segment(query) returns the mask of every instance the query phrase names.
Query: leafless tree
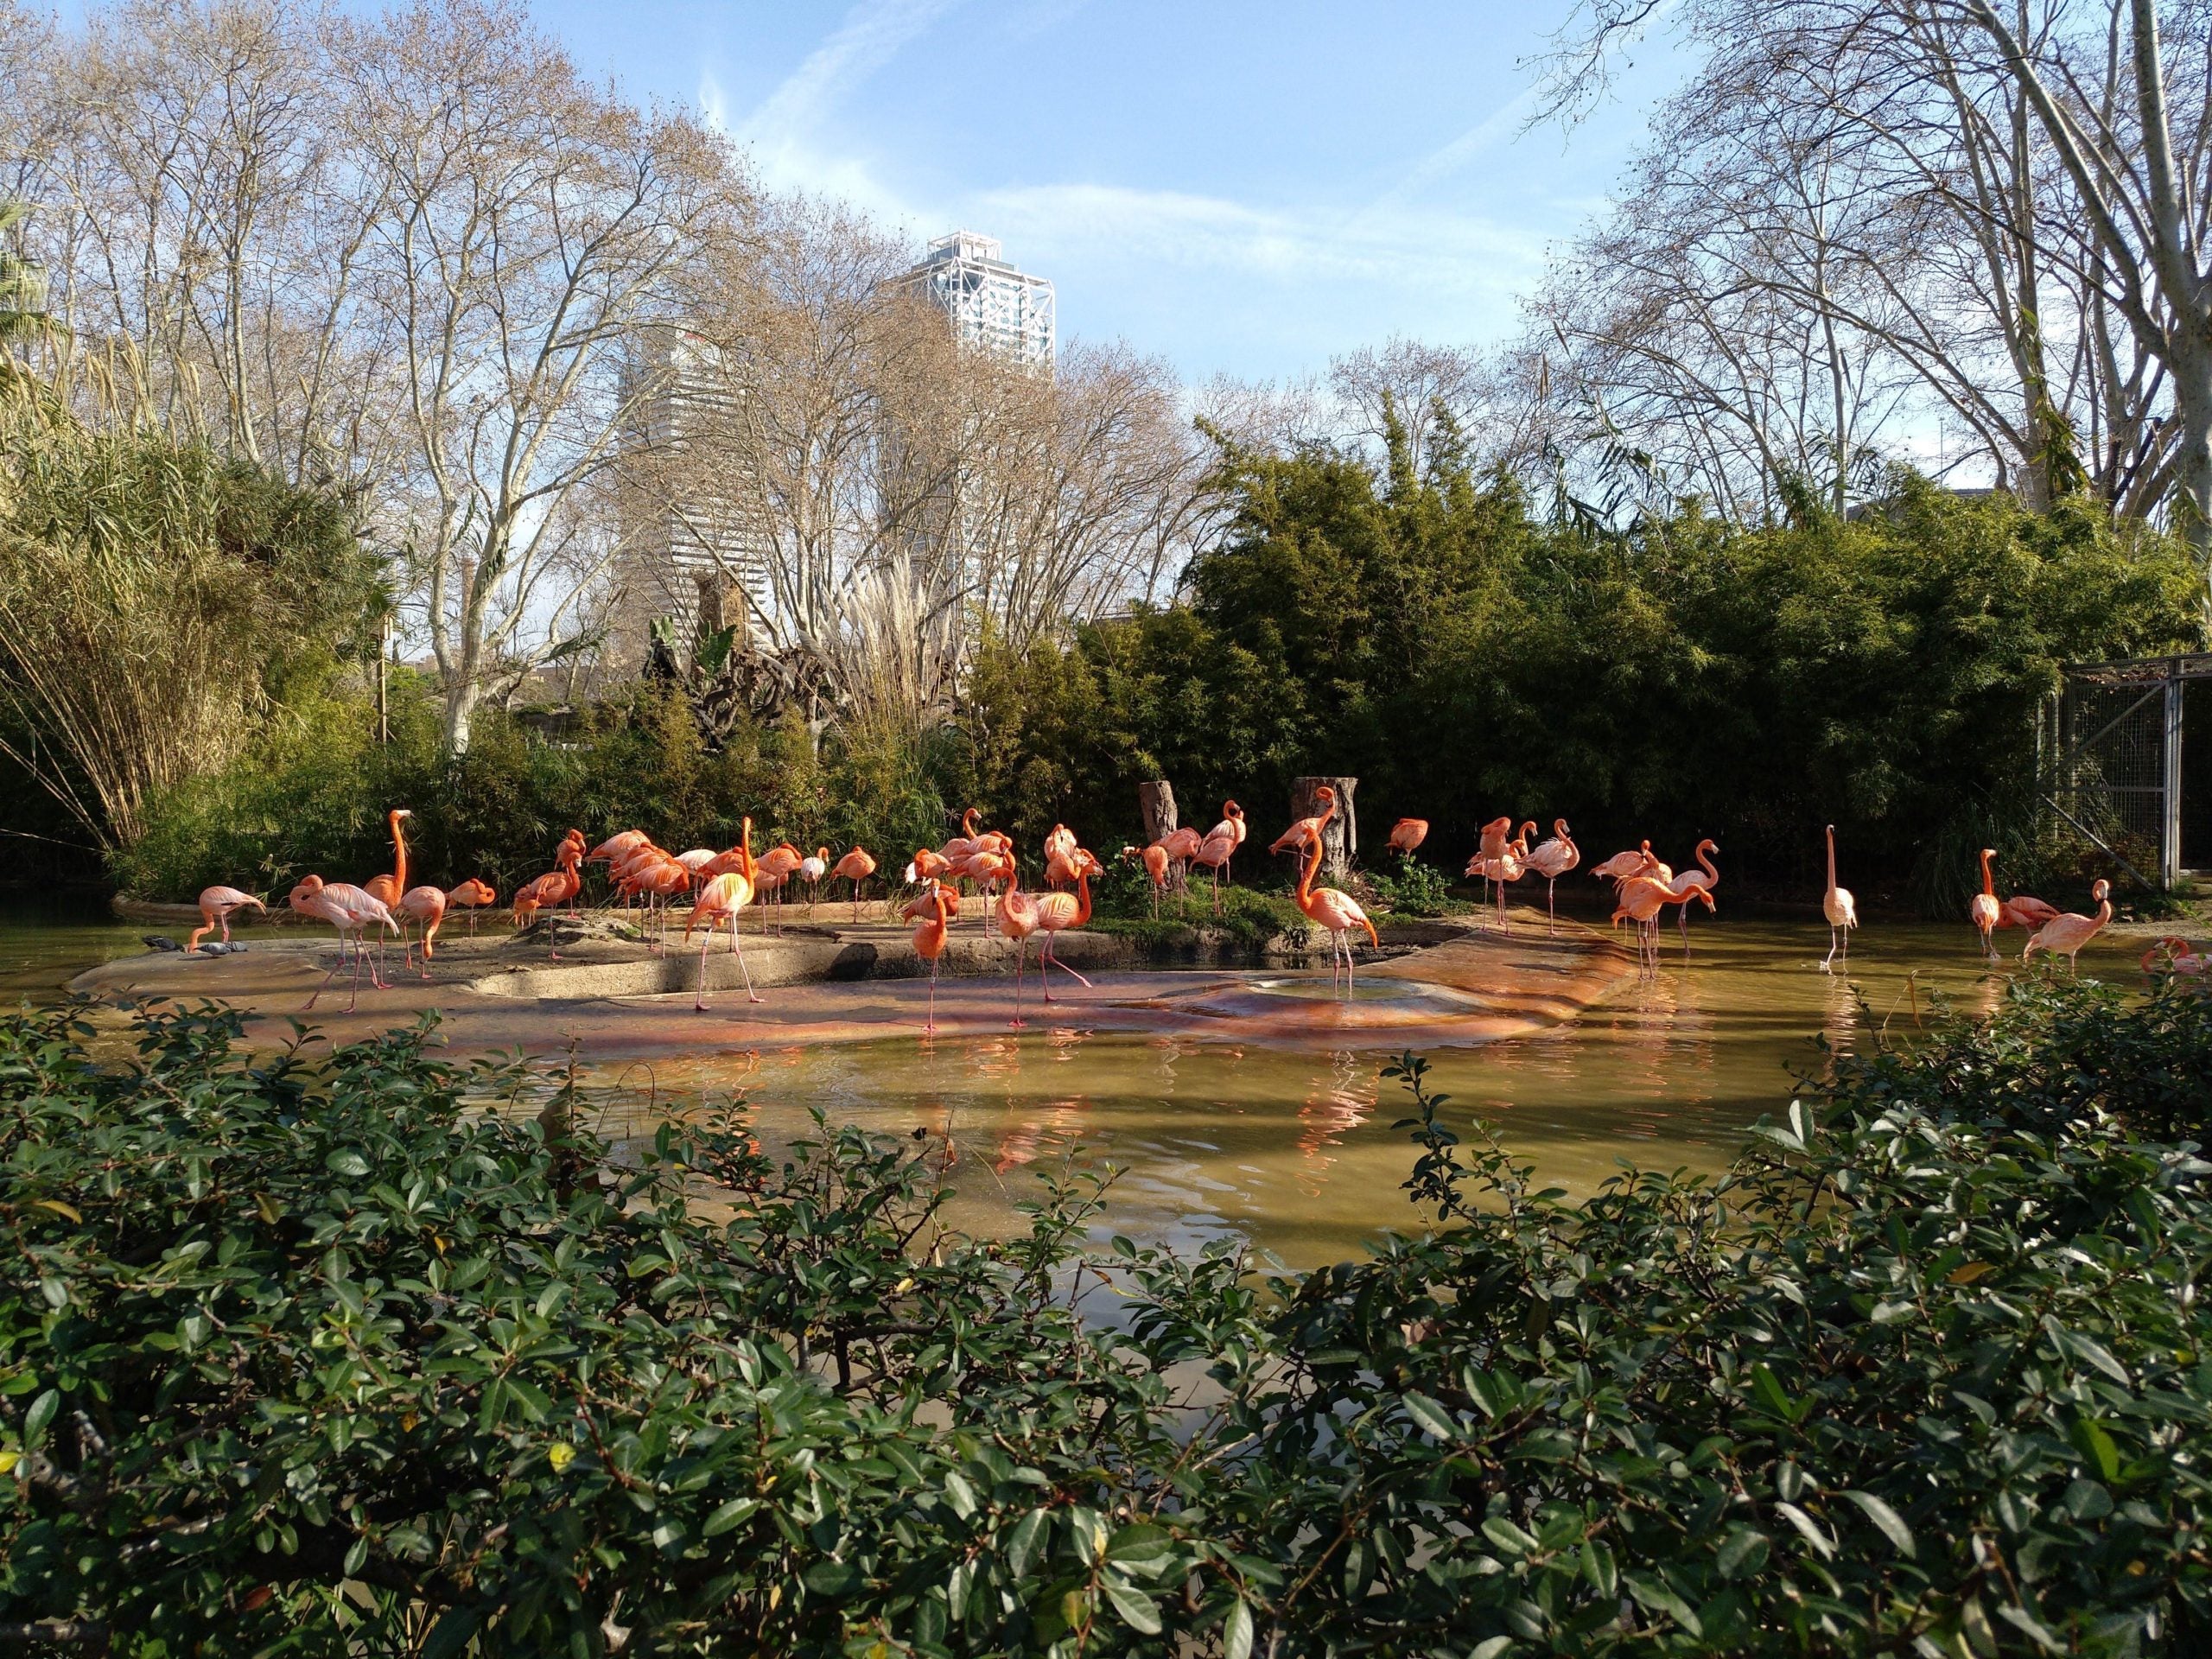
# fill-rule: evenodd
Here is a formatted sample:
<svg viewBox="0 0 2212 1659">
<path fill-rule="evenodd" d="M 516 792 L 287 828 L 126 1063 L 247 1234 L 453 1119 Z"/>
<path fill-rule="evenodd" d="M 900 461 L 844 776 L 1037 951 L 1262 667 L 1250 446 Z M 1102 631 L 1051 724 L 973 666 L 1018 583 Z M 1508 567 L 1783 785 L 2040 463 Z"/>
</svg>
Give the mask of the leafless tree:
<svg viewBox="0 0 2212 1659">
<path fill-rule="evenodd" d="M 1820 311 L 1901 363 L 2031 499 L 2086 481 L 2133 512 L 2168 503 L 2200 554 L 2212 556 L 2212 286 L 2205 264 L 2208 146 L 2208 17 L 2202 4 L 2134 0 L 1700 0 L 1667 9 L 1640 0 L 1585 0 L 1547 60 L 1553 113 L 1573 117 L 1603 92 L 1615 51 L 1652 27 L 1674 29 L 1703 59 L 1706 109 L 1752 136 L 1787 130 L 1846 168 L 1852 187 L 1837 254 L 1859 274 L 1840 305 L 1786 283 L 1775 291 Z"/>
</svg>

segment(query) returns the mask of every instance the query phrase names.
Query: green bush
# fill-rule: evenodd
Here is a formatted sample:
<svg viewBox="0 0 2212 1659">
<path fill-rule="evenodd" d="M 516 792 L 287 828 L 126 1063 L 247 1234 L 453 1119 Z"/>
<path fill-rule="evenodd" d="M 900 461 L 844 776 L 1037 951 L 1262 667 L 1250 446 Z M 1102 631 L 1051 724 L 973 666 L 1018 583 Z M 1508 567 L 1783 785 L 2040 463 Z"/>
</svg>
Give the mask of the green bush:
<svg viewBox="0 0 2212 1659">
<path fill-rule="evenodd" d="M 1266 1279 L 1228 1243 L 1190 1258 L 1094 1236 L 1098 1183 L 1045 1185 L 1015 1237 L 976 1242 L 944 1226 L 942 1147 L 830 1133 L 776 1165 L 732 1122 L 672 1125 L 620 1161 L 572 1124 L 577 1100 L 559 1075 L 432 1060 L 417 1030 L 335 1051 L 248 1056 L 228 1013 L 140 1014 L 135 1058 L 99 1064 L 74 1010 L 0 1020 L 0 1625 L 118 1654 L 1147 1654 L 1152 1655 L 2196 1654 L 2212 1634 L 2204 1448 L 2212 1443 L 2212 1376 L 2196 1285 L 2212 1246 L 2208 1165 L 2186 1148 L 2136 1141 L 2090 1100 L 2045 1126 L 1983 1101 L 1962 1036 L 1804 1093 L 1722 1179 L 1632 1173 L 1577 1208 L 1478 1135 L 1467 1154 L 1412 1059 L 1414 1224 L 1363 1262 Z M 2007 1017 L 2018 1089 L 2070 1089 L 2066 1033 L 2101 1007 L 2088 988 L 2026 988 Z M 2132 1052 L 2177 1071 L 2204 1018 L 2191 992 L 2162 986 Z"/>
<path fill-rule="evenodd" d="M 893 869 L 919 843 L 941 842 L 952 823 L 937 781 L 951 769 L 948 738 L 917 747 L 856 736 L 834 739 L 818 756 L 801 728 L 741 728 L 721 753 L 705 753 L 681 702 L 640 688 L 626 701 L 588 707 L 556 743 L 494 709 L 480 716 L 468 754 L 457 760 L 442 755 L 434 689 L 422 677 L 404 671 L 393 677 L 391 742 L 374 741 L 372 711 L 355 700 L 306 700 L 271 723 L 238 764 L 175 788 L 156 802 L 145 836 L 110 859 L 111 874 L 123 890 L 156 899 L 186 899 L 213 881 L 277 893 L 309 871 L 354 880 L 391 867 L 385 812 L 406 805 L 413 868 L 442 886 L 480 875 L 505 892 L 547 868 L 563 831 L 575 825 L 594 842 L 625 828 L 639 827 L 671 850 L 735 844 L 744 816 L 754 818 L 756 849 L 787 837 L 809 851 L 826 843 L 836 856 L 858 841 Z"/>
<path fill-rule="evenodd" d="M 1957 917 L 1975 880 L 1975 849 L 1996 846 L 2008 883 L 2067 892 L 2088 882 L 2078 853 L 2037 831 L 2035 712 L 2066 662 L 2172 649 L 2200 639 L 2195 569 L 2177 542 L 2072 500 L 2039 517 L 2004 496 L 1969 501 L 1901 474 L 1881 511 L 1852 522 L 1815 515 L 1788 527 L 1734 528 L 1688 506 L 1614 537 L 1539 520 L 1510 479 L 1473 476 L 1449 443 L 1418 479 L 1398 445 L 1381 465 L 1329 449 L 1224 457 L 1228 529 L 1190 565 L 1186 604 L 1091 626 L 1020 662 L 987 653 L 971 687 L 979 791 L 1021 822 L 1127 823 L 1137 781 L 1164 775 L 1189 799 L 1236 796 L 1267 825 L 1299 773 L 1357 775 L 1362 817 L 1374 825 L 1408 813 L 1437 823 L 1431 850 L 1448 868 L 1473 850 L 1476 826 L 1495 817 L 1568 817 L 1593 857 L 1649 836 L 1680 856 L 1708 833 L 1727 849 L 1732 877 L 1818 887 L 1819 825 L 1837 822 L 1861 893 Z"/>
</svg>

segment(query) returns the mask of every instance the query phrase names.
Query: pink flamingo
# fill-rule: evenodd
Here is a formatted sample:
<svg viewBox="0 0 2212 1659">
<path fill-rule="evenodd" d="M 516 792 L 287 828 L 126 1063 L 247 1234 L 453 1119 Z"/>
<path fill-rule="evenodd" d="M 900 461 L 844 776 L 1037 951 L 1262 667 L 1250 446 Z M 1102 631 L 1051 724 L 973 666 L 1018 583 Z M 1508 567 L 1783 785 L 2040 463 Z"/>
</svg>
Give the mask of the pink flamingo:
<svg viewBox="0 0 2212 1659">
<path fill-rule="evenodd" d="M 1379 947 L 1379 938 L 1363 911 L 1345 892 L 1332 887 L 1314 888 L 1312 884 L 1322 856 L 1322 840 L 1318 833 L 1312 838 L 1294 900 L 1310 920 L 1324 927 L 1331 936 L 1332 987 L 1336 983 L 1338 954 L 1341 950 L 1344 968 L 1346 990 L 1352 985 L 1353 955 L 1348 934 L 1354 926 L 1365 927 L 1372 943 Z"/>
<path fill-rule="evenodd" d="M 931 972 L 928 1014 L 925 1034 L 934 1034 L 934 995 L 941 957 L 946 947 L 948 934 L 948 917 L 945 892 L 941 883 L 932 880 L 928 896 L 932 903 L 932 912 L 920 921 L 912 938 L 918 956 L 930 963 Z"/>
<path fill-rule="evenodd" d="M 1545 877 L 1548 886 L 1548 911 L 1550 933 L 1556 935 L 1555 884 L 1558 876 L 1570 872 L 1579 864 L 1580 854 L 1570 834 L 1566 819 L 1554 818 L 1552 836 L 1540 842 L 1529 854 L 1527 862 L 1530 873 Z"/>
<path fill-rule="evenodd" d="M 1018 949 L 1014 1014 L 1010 1024 L 1017 1028 L 1027 1025 L 1021 1013 L 1021 985 L 1026 965 L 1027 941 L 1039 927 L 1037 895 L 1022 893 L 1019 887 L 1018 868 L 1009 869 L 1007 887 L 996 906 L 995 920 L 1000 935 L 1016 942 Z"/>
<path fill-rule="evenodd" d="M 798 874 L 809 886 L 809 922 L 816 918 L 821 883 L 830 873 L 830 867 L 826 847 L 818 847 L 816 852 L 800 861 Z"/>
<path fill-rule="evenodd" d="M 406 889 L 408 851 L 402 830 L 403 822 L 412 816 L 410 809 L 394 809 L 387 814 L 388 829 L 394 845 L 394 868 L 391 874 L 372 876 L 362 886 L 362 890 L 389 909 L 395 908 Z"/>
<path fill-rule="evenodd" d="M 1847 965 L 1848 938 L 1851 931 L 1858 925 L 1853 894 L 1837 884 L 1834 825 L 1826 826 L 1827 849 L 1827 884 L 1822 900 L 1822 912 L 1831 929 L 1831 950 L 1822 964 L 1822 971 L 1834 971 L 1831 965 L 1836 957 L 1840 936 L 1843 957 Z"/>
<path fill-rule="evenodd" d="M 353 1012 L 357 1004 L 360 969 L 369 957 L 364 935 L 370 925 L 399 933 L 398 925 L 387 908 L 360 887 L 349 883 L 327 883 L 318 875 L 309 874 L 291 890 L 287 903 L 295 912 L 325 921 L 337 929 L 340 949 L 339 961 L 305 1006 L 309 1010 L 344 965 L 346 950 L 350 938 L 354 959 L 353 988 L 347 1012 Z M 370 963 L 372 988 L 388 988 L 375 964 Z"/>
<path fill-rule="evenodd" d="M 2212 969 L 2212 957 L 2200 952 L 2188 940 L 2177 937 L 2166 937 L 2158 939 L 2141 958 L 2141 970 L 2148 975 L 2162 969 L 2171 975 L 2193 977 L 2200 976 Z"/>
<path fill-rule="evenodd" d="M 433 885 L 422 885 L 408 890 L 399 899 L 398 914 L 422 927 L 421 945 L 423 960 L 420 973 L 422 979 L 430 979 L 429 963 L 433 952 L 435 938 L 446 911 L 447 894 Z M 409 943 L 404 925 L 401 932 L 405 950 L 404 963 L 412 963 L 414 946 Z"/>
<path fill-rule="evenodd" d="M 1222 875 L 1239 844 L 1233 823 L 1225 819 L 1205 836 L 1194 855 L 1194 864 L 1211 869 L 1213 876 L 1213 906 L 1217 914 L 1220 912 Z"/>
<path fill-rule="evenodd" d="M 839 859 L 830 873 L 833 878 L 849 880 L 852 885 L 853 922 L 859 921 L 859 895 L 861 883 L 874 873 L 877 867 L 874 859 L 858 844 Z"/>
<path fill-rule="evenodd" d="M 1412 817 L 1402 817 L 1394 825 L 1387 839 L 1387 846 L 1402 855 L 1410 855 L 1425 842 L 1430 828 L 1428 820 Z"/>
<path fill-rule="evenodd" d="M 219 927 L 222 944 L 230 943 L 230 916 L 245 907 L 266 913 L 266 906 L 260 899 L 232 887 L 218 885 L 201 890 L 197 901 L 203 923 L 189 934 L 186 946 L 187 953 L 196 950 L 205 933 Z"/>
<path fill-rule="evenodd" d="M 706 926 L 701 949 L 699 977 L 694 1010 L 706 1011 L 704 996 L 707 957 L 716 924 L 726 918 L 730 927 L 731 951 L 738 957 L 749 1001 L 756 1004 L 763 1001 L 751 985 L 748 968 L 743 957 L 739 923 L 740 911 L 753 898 L 753 861 L 750 850 L 751 819 L 743 820 L 743 834 L 739 849 L 740 868 L 716 874 L 702 889 L 687 921 L 685 938 L 687 942 L 694 926 L 704 919 Z"/>
<path fill-rule="evenodd" d="M 1169 877 L 1170 859 L 1163 842 L 1153 842 L 1142 849 L 1140 857 L 1147 874 L 1151 892 L 1153 917 L 1158 919 L 1161 893 L 1166 890 Z M 1071 883 L 1076 878 L 1077 867 L 1071 855 L 1067 861 L 1067 881 Z"/>
<path fill-rule="evenodd" d="M 2094 914 L 2063 913 L 2040 926 L 2031 937 L 2022 952 L 2024 964 L 2031 952 L 2040 950 L 2052 955 L 2064 955 L 2069 958 L 2069 972 L 2078 971 L 2078 951 L 2107 925 L 2113 917 L 2109 881 L 2101 878 L 2093 886 L 2092 897 L 2098 907 Z"/>
<path fill-rule="evenodd" d="M 1052 1001 L 1046 967 L 1059 966 L 1088 989 L 1091 984 L 1088 979 L 1058 959 L 1054 948 L 1058 933 L 1070 928 L 1080 928 L 1092 915 L 1088 881 L 1093 874 L 1101 873 L 1099 864 L 1091 855 L 1078 847 L 1075 861 L 1077 894 L 1056 892 L 1038 895 L 1034 900 L 1038 929 L 1046 935 L 1040 951 L 1039 979 L 1045 1001 Z"/>
<path fill-rule="evenodd" d="M 1319 843 L 1324 837 L 1326 824 L 1335 815 L 1337 794 L 1331 785 L 1317 786 L 1313 798 L 1321 809 L 1317 814 L 1296 821 L 1270 844 L 1268 850 L 1272 855 L 1294 850 L 1302 854 L 1309 844 Z"/>
<path fill-rule="evenodd" d="M 774 899 L 776 908 L 776 926 L 779 936 L 784 931 L 782 897 L 785 887 L 803 861 L 803 855 L 787 842 L 773 847 L 760 857 L 755 873 L 756 894 L 762 899 Z M 766 905 L 762 908 L 762 932 L 767 931 Z"/>
<path fill-rule="evenodd" d="M 1980 850 L 1979 858 L 1982 887 L 1969 900 L 1969 919 L 1979 933 L 1985 957 L 1993 963 L 1999 959 L 1993 939 L 1994 931 L 2003 925 L 2003 906 L 1994 893 L 1992 864 L 1995 849 L 1985 848 Z"/>
<path fill-rule="evenodd" d="M 1710 896 L 1720 876 L 1709 855 L 1718 852 L 1717 842 L 1708 837 L 1699 842 L 1694 854 L 1700 868 L 1685 871 L 1667 883 L 1678 907 L 1678 924 L 1687 955 L 1687 917 L 1688 899 L 1694 893 L 1705 897 L 1709 913 L 1715 908 Z"/>
<path fill-rule="evenodd" d="M 472 935 L 477 911 L 497 903 L 497 891 L 492 885 L 476 878 L 469 878 L 448 892 L 446 896 L 448 907 L 459 907 L 468 912 L 468 930 Z"/>
</svg>

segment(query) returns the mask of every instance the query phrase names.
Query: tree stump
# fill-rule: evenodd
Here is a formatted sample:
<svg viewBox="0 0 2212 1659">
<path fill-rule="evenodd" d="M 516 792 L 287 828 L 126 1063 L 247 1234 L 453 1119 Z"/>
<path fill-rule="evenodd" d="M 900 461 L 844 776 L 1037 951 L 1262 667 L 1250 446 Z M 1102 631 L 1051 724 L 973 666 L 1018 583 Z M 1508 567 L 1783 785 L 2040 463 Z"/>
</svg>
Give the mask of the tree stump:
<svg viewBox="0 0 2212 1659">
<path fill-rule="evenodd" d="M 1325 785 L 1336 791 L 1336 810 L 1324 829 L 1322 860 L 1319 880 L 1321 884 L 1342 887 L 1349 880 L 1357 849 L 1357 822 L 1354 798 L 1357 780 L 1357 777 L 1319 776 L 1294 779 L 1290 803 L 1294 821 L 1316 816 L 1322 810 L 1317 791 Z"/>
<path fill-rule="evenodd" d="M 1171 784 L 1164 779 L 1140 783 L 1137 787 L 1145 844 L 1159 842 L 1179 827 L 1178 810 Z"/>
</svg>

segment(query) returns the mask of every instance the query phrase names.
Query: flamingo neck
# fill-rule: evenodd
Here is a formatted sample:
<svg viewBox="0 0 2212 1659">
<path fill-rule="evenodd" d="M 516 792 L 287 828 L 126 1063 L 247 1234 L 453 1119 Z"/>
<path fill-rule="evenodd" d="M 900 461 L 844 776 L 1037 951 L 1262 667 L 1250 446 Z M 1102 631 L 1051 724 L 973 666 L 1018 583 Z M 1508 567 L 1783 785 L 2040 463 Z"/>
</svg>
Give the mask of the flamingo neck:
<svg viewBox="0 0 2212 1659">
<path fill-rule="evenodd" d="M 1296 893 L 1297 902 L 1303 910 L 1312 897 L 1312 880 L 1318 870 L 1321 857 L 1321 844 L 1318 836 L 1309 849 L 1307 858 L 1302 869 Z"/>
<path fill-rule="evenodd" d="M 1088 887 L 1089 872 L 1087 868 L 1078 868 L 1077 877 L 1077 908 L 1073 925 L 1079 928 L 1087 923 L 1092 913 L 1091 899 Z"/>
<path fill-rule="evenodd" d="M 1985 850 L 1980 855 L 1980 861 L 1982 880 L 1982 892 L 1985 896 L 1994 899 L 1993 882 L 1990 855 Z"/>
<path fill-rule="evenodd" d="M 406 889 L 407 849 L 403 830 L 404 819 L 396 810 L 389 815 L 388 822 L 394 845 L 394 868 L 393 880 L 396 889 L 404 893 Z"/>
<path fill-rule="evenodd" d="M 1717 882 L 1719 873 L 1709 855 L 1708 849 L 1712 843 L 1708 842 L 1701 842 L 1696 850 L 1695 855 L 1697 862 L 1713 881 Z"/>
<path fill-rule="evenodd" d="M 1833 830 L 1831 827 L 1827 833 L 1827 888 L 1832 893 L 1836 891 L 1836 863 Z"/>
</svg>

